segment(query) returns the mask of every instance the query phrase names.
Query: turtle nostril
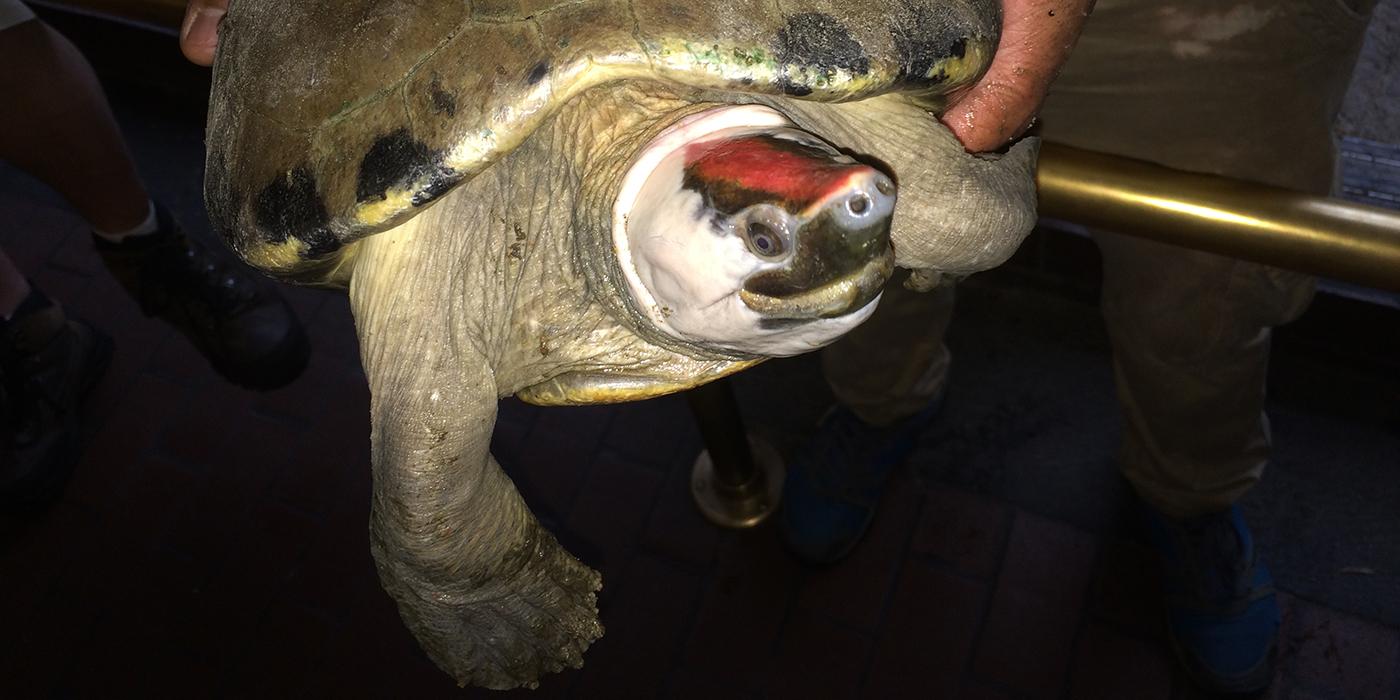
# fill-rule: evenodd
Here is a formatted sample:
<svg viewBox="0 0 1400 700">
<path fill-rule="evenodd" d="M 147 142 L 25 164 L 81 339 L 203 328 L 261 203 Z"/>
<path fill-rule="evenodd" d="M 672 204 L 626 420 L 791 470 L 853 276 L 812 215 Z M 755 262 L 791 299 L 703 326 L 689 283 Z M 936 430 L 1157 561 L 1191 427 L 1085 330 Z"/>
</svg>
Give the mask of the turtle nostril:
<svg viewBox="0 0 1400 700">
<path fill-rule="evenodd" d="M 858 194 L 847 200 L 847 208 L 853 214 L 859 216 L 863 215 L 871 209 L 871 201 L 868 195 L 862 194 Z"/>
<path fill-rule="evenodd" d="M 891 195 L 894 191 L 894 187 L 892 182 L 885 178 L 881 177 L 876 180 L 876 187 L 879 192 L 884 195 Z"/>
</svg>

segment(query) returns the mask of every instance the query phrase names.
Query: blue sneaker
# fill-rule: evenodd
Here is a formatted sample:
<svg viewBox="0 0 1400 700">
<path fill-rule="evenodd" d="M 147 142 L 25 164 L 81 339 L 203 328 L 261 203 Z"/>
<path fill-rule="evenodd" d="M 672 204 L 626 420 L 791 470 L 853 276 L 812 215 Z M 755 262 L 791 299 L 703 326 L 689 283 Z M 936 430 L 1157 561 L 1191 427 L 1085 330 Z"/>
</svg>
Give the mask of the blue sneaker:
<svg viewBox="0 0 1400 700">
<path fill-rule="evenodd" d="M 1175 652 L 1194 681 L 1207 691 L 1224 694 L 1252 694 L 1265 690 L 1272 681 L 1280 611 L 1271 576 L 1263 564 L 1258 562 L 1251 535 L 1238 506 L 1225 512 L 1185 519 L 1171 519 L 1147 507 L 1147 524 L 1153 544 L 1159 552 L 1166 584 L 1168 627 Z"/>
<path fill-rule="evenodd" d="M 937 412 L 942 402 L 941 395 L 918 413 L 887 427 L 874 427 L 863 422 L 844 406 L 837 406 L 822 419 L 815 435 L 792 460 L 784 485 L 780 523 L 783 539 L 797 557 L 811 564 L 831 564 L 847 556 L 863 537 L 871 522 L 889 476 L 911 454 L 919 433 Z"/>
</svg>

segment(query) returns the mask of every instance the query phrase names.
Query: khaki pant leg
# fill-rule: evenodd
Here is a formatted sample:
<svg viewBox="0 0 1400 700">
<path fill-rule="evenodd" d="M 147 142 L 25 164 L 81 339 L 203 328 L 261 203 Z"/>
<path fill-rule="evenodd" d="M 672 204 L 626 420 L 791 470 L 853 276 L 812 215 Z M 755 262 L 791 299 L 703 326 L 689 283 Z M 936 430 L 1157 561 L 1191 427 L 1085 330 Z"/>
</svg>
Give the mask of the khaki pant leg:
<svg viewBox="0 0 1400 700">
<path fill-rule="evenodd" d="M 1270 452 L 1269 425 L 1263 411 L 1271 328 L 1296 318 L 1310 302 L 1315 280 L 1311 277 L 1238 260 L 1114 234 L 1095 234 L 1104 258 L 1102 309 L 1112 343 L 1117 388 L 1125 420 L 1125 434 L 1120 459 L 1123 473 L 1145 500 L 1168 515 L 1181 517 L 1224 510 L 1259 480 Z"/>
<path fill-rule="evenodd" d="M 878 426 L 889 425 L 920 410 L 941 391 L 948 370 L 950 355 L 942 340 L 951 318 L 954 298 L 953 285 L 945 284 L 930 292 L 914 292 L 903 288 L 904 274 L 898 274 L 887 286 L 875 313 L 860 326 L 823 351 L 822 360 L 824 374 L 837 399 L 865 422 Z"/>
</svg>

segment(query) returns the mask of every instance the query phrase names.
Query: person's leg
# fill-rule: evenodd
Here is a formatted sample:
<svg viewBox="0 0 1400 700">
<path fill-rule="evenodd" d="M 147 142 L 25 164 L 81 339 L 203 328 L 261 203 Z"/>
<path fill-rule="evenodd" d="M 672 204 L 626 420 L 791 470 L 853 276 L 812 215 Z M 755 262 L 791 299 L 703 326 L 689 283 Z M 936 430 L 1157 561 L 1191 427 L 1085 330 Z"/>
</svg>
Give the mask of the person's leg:
<svg viewBox="0 0 1400 700">
<path fill-rule="evenodd" d="M 1113 345 L 1115 376 L 1126 427 L 1120 461 L 1124 473 L 1145 501 L 1168 516 L 1181 518 L 1225 510 L 1258 480 L 1269 454 L 1268 422 L 1263 413 L 1271 328 L 1297 318 L 1311 299 L 1314 281 L 1306 276 L 1243 261 L 1107 233 L 1096 236 L 1104 258 L 1102 309 Z"/>
<path fill-rule="evenodd" d="M 0 110 L 0 157 L 38 178 L 64 196 L 95 230 L 120 233 L 139 226 L 148 216 L 150 201 L 113 118 L 103 92 L 89 64 L 69 41 L 40 21 L 32 19 L 0 31 L 0 93 L 6 97 Z"/>
<path fill-rule="evenodd" d="M 1116 381 L 1126 430 L 1119 461 L 1124 474 L 1148 506 L 1145 513 L 1152 541 L 1164 561 L 1170 636 L 1189 673 L 1202 685 L 1217 692 L 1253 692 L 1269 685 L 1280 614 L 1270 575 L 1256 557 L 1252 537 L 1235 502 L 1261 477 L 1270 448 L 1268 421 L 1263 412 L 1271 327 L 1293 320 L 1305 309 L 1315 285 L 1310 277 L 1250 263 L 1110 234 L 1096 235 L 1104 257 L 1103 311 L 1113 346 Z"/>
<path fill-rule="evenodd" d="M 864 422 L 873 426 L 887 426 L 919 412 L 942 390 L 951 358 L 943 340 L 951 318 L 955 294 L 953 285 L 945 284 L 929 292 L 914 292 L 904 288 L 901 274 L 888 284 L 875 313 L 861 325 L 822 351 L 821 358 L 824 376 L 840 404 L 849 408 Z"/>
<path fill-rule="evenodd" d="M 863 324 L 823 351 L 822 360 L 825 376 L 839 404 L 824 417 L 814 436 L 792 460 L 783 495 L 782 532 L 789 549 L 810 563 L 830 563 L 846 557 L 867 531 L 890 474 L 911 452 L 918 433 L 937 410 L 949 364 L 949 354 L 942 341 L 951 316 L 954 294 L 951 284 L 923 294 L 904 289 L 901 274 L 888 285 L 875 313 Z"/>
<path fill-rule="evenodd" d="M 18 0 L 0 0 L 0 93 L 6 96 L 0 107 L 0 158 L 28 171 L 65 196 L 94 227 L 124 232 L 139 228 L 152 209 L 91 70 L 71 44 L 36 19 Z M 111 354 L 111 339 L 85 323 L 67 318 L 61 307 L 32 285 L 5 252 L 0 248 L 0 504 L 7 513 L 41 507 L 58 495 L 79 454 L 81 401 L 103 375 Z"/>
<path fill-rule="evenodd" d="M 0 157 L 34 175 L 65 197 L 91 225 L 98 251 L 109 270 L 149 315 L 160 317 L 182 332 L 225 378 L 249 388 L 271 388 L 291 382 L 306 364 L 310 348 L 300 323 L 280 295 L 248 271 L 228 262 L 225 255 L 186 238 L 173 216 L 152 201 L 139 178 L 101 88 L 89 64 L 71 43 L 37 19 L 19 17 L 19 23 L 0 29 L 0 93 L 6 96 L 0 111 Z M 0 7 L 15 20 L 17 0 L 0 0 Z"/>
</svg>

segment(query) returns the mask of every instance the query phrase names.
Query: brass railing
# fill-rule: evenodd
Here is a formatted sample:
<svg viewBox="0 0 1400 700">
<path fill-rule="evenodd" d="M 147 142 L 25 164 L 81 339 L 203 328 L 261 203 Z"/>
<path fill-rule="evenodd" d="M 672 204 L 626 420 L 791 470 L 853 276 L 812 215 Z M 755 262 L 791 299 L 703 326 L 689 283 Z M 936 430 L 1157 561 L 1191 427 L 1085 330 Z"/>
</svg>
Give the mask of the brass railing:
<svg viewBox="0 0 1400 700">
<path fill-rule="evenodd" d="M 1076 149 L 1056 144 L 1045 144 L 1041 154 L 1038 178 L 1041 215 L 1177 245 L 1260 262 L 1384 290 L 1400 291 L 1400 213 L 1368 206 L 1221 177 L 1183 172 L 1136 160 Z"/>
</svg>

